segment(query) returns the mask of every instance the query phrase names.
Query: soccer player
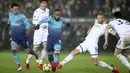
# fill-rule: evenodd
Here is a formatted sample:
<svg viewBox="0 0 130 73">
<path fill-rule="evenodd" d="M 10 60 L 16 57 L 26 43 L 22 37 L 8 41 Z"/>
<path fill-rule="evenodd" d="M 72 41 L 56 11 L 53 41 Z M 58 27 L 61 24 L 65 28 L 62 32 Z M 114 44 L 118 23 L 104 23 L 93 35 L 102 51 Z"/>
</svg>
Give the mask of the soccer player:
<svg viewBox="0 0 130 73">
<path fill-rule="evenodd" d="M 37 66 L 41 69 L 42 69 L 42 64 L 43 60 L 45 57 L 47 53 L 46 50 L 46 45 L 48 33 L 48 22 L 44 23 L 41 24 L 39 29 L 35 29 L 33 41 L 33 49 L 36 53 L 37 52 L 40 46 L 40 44 L 43 44 L 44 47 L 41 53 L 41 58 L 40 56 L 39 60 L 36 61 L 40 61 L 39 62 Z M 32 22 L 34 25 L 35 27 L 37 25 L 40 20 L 41 22 L 41 20 L 49 17 L 49 9 L 47 7 L 47 2 L 49 1 L 45 0 L 40 0 L 40 7 L 35 10 L 34 13 Z M 26 62 L 26 68 L 28 71 L 29 67 L 29 61 L 31 60 L 32 56 L 33 55 L 29 54 L 27 59 Z"/>
<path fill-rule="evenodd" d="M 124 58 L 126 57 L 122 55 L 121 52 L 123 49 L 127 49 L 130 44 L 130 24 L 127 20 L 121 19 L 121 13 L 120 12 L 116 12 L 112 15 L 116 18 L 110 22 L 109 23 L 107 26 L 105 34 L 105 39 L 104 48 L 107 48 L 108 44 L 108 39 L 107 41 L 108 37 L 108 30 L 109 28 L 113 28 L 117 33 L 119 35 L 120 39 L 119 39 L 115 49 L 114 55 L 121 61 L 121 63 L 127 67 L 128 67 L 129 71 L 129 73 L 130 73 L 130 64 L 126 58 Z"/>
<path fill-rule="evenodd" d="M 19 44 L 20 44 L 24 47 L 22 48 L 25 48 L 25 52 L 28 54 L 36 55 L 35 56 L 37 59 L 37 56 L 35 52 L 31 49 L 29 49 L 28 40 L 28 35 L 30 28 L 30 24 L 28 20 L 24 14 L 19 11 L 19 4 L 15 3 L 12 3 L 11 6 L 11 12 L 9 12 L 9 16 L 8 23 L 5 28 L 2 34 L 3 39 L 4 39 L 5 33 L 11 25 L 12 36 L 11 34 L 11 36 L 12 40 L 11 38 L 11 47 L 13 55 L 15 62 L 16 63 L 18 67 L 18 71 L 21 71 L 22 69 L 22 67 L 19 60 L 18 53 L 17 49 L 18 49 Z"/>
<path fill-rule="evenodd" d="M 67 21 L 66 22 L 62 16 L 61 18 L 61 11 L 59 9 L 55 9 L 54 11 L 54 15 L 50 16 L 49 17 L 49 18 L 44 19 L 39 22 L 37 26 L 37 30 L 41 24 L 47 22 L 48 22 L 48 31 L 49 35 L 48 33 L 47 49 L 49 62 L 52 64 L 52 71 L 55 72 L 56 68 L 55 69 L 54 63 L 57 63 L 59 60 L 60 51 L 62 46 L 61 43 L 61 36 L 62 30 L 61 32 L 62 26 L 64 23 L 66 26 L 70 26 L 70 25 Z M 54 60 L 53 57 L 53 52 L 54 54 Z"/>
<path fill-rule="evenodd" d="M 90 30 L 86 38 L 85 37 L 85 41 L 84 41 L 77 46 L 66 58 L 59 63 L 55 63 L 55 65 L 57 68 L 61 68 L 61 66 L 62 66 L 73 59 L 75 55 L 88 51 L 90 54 L 92 58 L 93 63 L 97 66 L 105 68 L 107 68 L 113 72 L 115 73 L 119 73 L 119 71 L 113 66 L 111 66 L 107 64 L 103 61 L 98 61 L 98 41 L 100 36 L 104 34 L 105 30 L 107 24 L 104 24 L 104 18 L 103 14 L 98 14 L 97 19 L 95 22 L 95 24 L 93 26 Z"/>
</svg>

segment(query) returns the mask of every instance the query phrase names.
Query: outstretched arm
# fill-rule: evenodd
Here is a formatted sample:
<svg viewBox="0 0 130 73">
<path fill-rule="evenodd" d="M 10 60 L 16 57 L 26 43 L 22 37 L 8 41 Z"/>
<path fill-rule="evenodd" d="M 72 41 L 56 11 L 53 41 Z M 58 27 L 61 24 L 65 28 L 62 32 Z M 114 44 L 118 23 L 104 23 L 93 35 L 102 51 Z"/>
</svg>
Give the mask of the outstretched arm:
<svg viewBox="0 0 130 73">
<path fill-rule="evenodd" d="M 108 32 L 111 26 L 112 25 L 108 24 L 105 31 L 105 42 L 103 46 L 105 50 L 106 49 L 108 45 Z"/>
</svg>

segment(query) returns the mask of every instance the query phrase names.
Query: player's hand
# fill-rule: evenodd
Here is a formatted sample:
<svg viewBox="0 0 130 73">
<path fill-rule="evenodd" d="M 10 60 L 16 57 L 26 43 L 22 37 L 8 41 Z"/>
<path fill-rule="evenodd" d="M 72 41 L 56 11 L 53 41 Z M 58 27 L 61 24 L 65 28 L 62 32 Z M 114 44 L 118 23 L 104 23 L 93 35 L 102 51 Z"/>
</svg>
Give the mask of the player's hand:
<svg viewBox="0 0 130 73">
<path fill-rule="evenodd" d="M 108 42 L 105 42 L 103 46 L 103 47 L 105 50 L 108 46 Z"/>
<path fill-rule="evenodd" d="M 35 27 L 35 30 L 37 30 L 41 27 L 40 26 L 38 23 Z"/>
</svg>

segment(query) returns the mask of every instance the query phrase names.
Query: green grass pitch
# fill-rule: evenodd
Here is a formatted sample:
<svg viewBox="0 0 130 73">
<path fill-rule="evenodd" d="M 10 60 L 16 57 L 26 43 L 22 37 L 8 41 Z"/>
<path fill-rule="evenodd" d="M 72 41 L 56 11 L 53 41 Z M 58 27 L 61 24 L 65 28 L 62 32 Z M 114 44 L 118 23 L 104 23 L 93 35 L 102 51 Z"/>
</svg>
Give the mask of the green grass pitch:
<svg viewBox="0 0 130 73">
<path fill-rule="evenodd" d="M 70 62 L 63 66 L 62 69 L 56 71 L 55 73 L 113 73 L 110 70 L 103 68 L 98 67 L 93 64 L 90 56 L 88 53 L 86 53 L 79 55 L 75 56 L 75 58 Z M 27 56 L 25 53 L 21 52 L 19 54 L 21 65 L 23 66 L 23 70 L 21 72 L 17 72 L 17 67 L 13 59 L 13 57 L 11 51 L 9 52 L 7 52 L 3 51 L 5 52 L 0 52 L 0 73 L 46 73 L 43 71 L 38 69 L 36 65 L 37 63 L 35 62 L 35 58 L 32 58 L 31 62 L 30 60 L 30 70 L 26 70 L 24 66 L 25 61 Z M 112 53 L 107 53 L 107 52 L 105 53 L 99 53 L 99 60 L 105 61 L 107 63 L 111 65 L 112 64 L 114 64 L 120 71 L 120 73 L 128 73 L 128 68 L 127 68 L 123 65 L 114 57 Z M 62 60 L 70 53 L 61 53 L 60 60 Z M 49 62 L 48 61 L 47 58 L 44 62 L 45 63 Z M 52 73 L 51 71 L 50 73 Z"/>
</svg>

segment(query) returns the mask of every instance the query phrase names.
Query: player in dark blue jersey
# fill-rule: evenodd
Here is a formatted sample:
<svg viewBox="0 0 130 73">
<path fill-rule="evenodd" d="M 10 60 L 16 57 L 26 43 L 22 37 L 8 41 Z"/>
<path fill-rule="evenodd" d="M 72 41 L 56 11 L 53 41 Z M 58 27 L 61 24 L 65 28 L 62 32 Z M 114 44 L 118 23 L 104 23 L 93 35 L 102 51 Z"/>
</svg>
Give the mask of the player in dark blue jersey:
<svg viewBox="0 0 130 73">
<path fill-rule="evenodd" d="M 11 36 L 12 40 L 11 38 L 11 47 L 13 55 L 15 62 L 18 66 L 18 71 L 21 71 L 22 69 L 22 67 L 19 60 L 18 53 L 17 49 L 18 49 L 19 44 L 20 44 L 24 47 L 22 48 L 25 48 L 25 52 L 28 54 L 36 55 L 34 56 L 37 58 L 38 58 L 36 54 L 33 50 L 29 49 L 28 41 L 28 37 L 27 33 L 29 33 L 30 28 L 30 24 L 28 20 L 24 14 L 19 11 L 19 5 L 16 3 L 12 3 L 11 6 L 11 12 L 9 12 L 9 16 L 8 23 L 5 28 L 2 34 L 2 39 L 4 40 L 5 33 L 11 25 L 12 36 L 11 34 Z"/>
<path fill-rule="evenodd" d="M 35 27 L 38 29 L 39 29 L 39 25 L 43 23 L 48 22 L 48 30 L 49 36 L 48 34 L 47 48 L 48 56 L 49 60 L 52 65 L 53 66 L 52 71 L 55 72 L 56 68 L 55 68 L 59 60 L 60 51 L 62 46 L 61 41 L 62 30 L 60 29 L 62 29 L 62 25 L 64 24 L 68 26 L 70 26 L 70 25 L 67 21 L 66 22 L 62 16 L 61 18 L 61 11 L 59 9 L 55 9 L 54 13 L 55 14 L 46 19 L 41 20 L 38 24 L 40 24 Z M 54 53 L 54 58 L 53 56 Z"/>
</svg>

